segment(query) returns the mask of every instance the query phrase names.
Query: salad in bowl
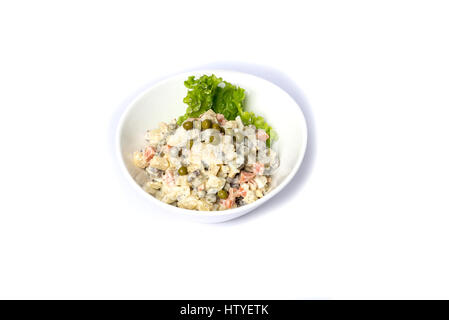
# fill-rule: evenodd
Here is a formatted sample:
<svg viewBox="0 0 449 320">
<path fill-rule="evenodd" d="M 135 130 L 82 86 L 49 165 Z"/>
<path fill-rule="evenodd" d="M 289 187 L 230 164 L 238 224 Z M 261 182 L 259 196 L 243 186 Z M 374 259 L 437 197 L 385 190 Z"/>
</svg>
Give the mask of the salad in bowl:
<svg viewBox="0 0 449 320">
<path fill-rule="evenodd" d="M 236 208 L 255 202 L 271 191 L 271 175 L 276 171 L 280 164 L 279 156 L 272 146 L 277 139 L 276 133 L 263 118 L 245 110 L 245 90 L 213 75 L 197 77 L 191 76 L 185 82 L 188 91 L 184 101 L 188 106 L 185 114 L 168 122 L 160 122 L 157 128 L 148 129 L 145 134 L 145 141 L 140 149 L 133 152 L 132 160 L 136 167 L 145 170 L 147 178 L 142 187 L 145 191 L 162 202 L 184 209 L 204 211 L 215 211 Z"/>
<path fill-rule="evenodd" d="M 120 119 L 117 129 L 117 156 L 124 176 L 141 198 L 150 204 L 149 210 L 169 212 L 197 222 L 215 223 L 230 220 L 248 213 L 266 202 L 284 189 L 297 173 L 303 159 L 307 144 L 307 125 L 301 109 L 292 97 L 275 84 L 256 76 L 240 72 L 223 70 L 204 70 L 175 75 L 157 83 L 145 90 L 130 102 Z M 290 198 L 278 198 L 285 202 Z"/>
</svg>

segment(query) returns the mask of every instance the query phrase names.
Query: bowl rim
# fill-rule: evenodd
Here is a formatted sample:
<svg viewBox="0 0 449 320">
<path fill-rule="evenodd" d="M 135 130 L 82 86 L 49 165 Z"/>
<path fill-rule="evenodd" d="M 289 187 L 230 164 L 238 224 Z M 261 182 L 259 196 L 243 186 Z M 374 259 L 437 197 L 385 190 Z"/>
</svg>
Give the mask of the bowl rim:
<svg viewBox="0 0 449 320">
<path fill-rule="evenodd" d="M 238 71 L 222 69 L 199 69 L 170 75 L 163 79 L 146 88 L 127 104 L 125 111 L 121 115 L 116 131 L 116 140 L 115 147 L 116 155 L 119 161 L 120 167 L 127 179 L 137 190 L 140 195 L 158 205 L 172 212 L 185 215 L 193 216 L 197 218 L 202 217 L 215 217 L 238 216 L 239 212 L 243 214 L 251 211 L 261 205 L 275 196 L 289 184 L 298 171 L 304 159 L 308 143 L 308 127 L 306 119 L 300 105 L 293 99 L 291 95 L 275 83 L 261 77 L 249 73 Z M 187 77 L 193 74 L 199 73 L 208 74 L 238 74 L 253 78 L 276 87 L 286 94 L 288 98 L 296 105 L 298 114 L 302 119 L 304 125 L 302 131 L 304 142 L 300 150 L 300 156 L 296 159 L 294 167 L 284 180 L 277 186 L 263 197 L 249 204 L 236 208 L 218 211 L 203 211 L 193 210 L 176 207 L 161 201 L 155 198 L 143 190 L 143 188 L 133 179 L 126 166 L 122 155 L 121 142 L 122 133 L 125 121 L 136 103 L 138 101 L 149 92 L 176 78 Z"/>
</svg>

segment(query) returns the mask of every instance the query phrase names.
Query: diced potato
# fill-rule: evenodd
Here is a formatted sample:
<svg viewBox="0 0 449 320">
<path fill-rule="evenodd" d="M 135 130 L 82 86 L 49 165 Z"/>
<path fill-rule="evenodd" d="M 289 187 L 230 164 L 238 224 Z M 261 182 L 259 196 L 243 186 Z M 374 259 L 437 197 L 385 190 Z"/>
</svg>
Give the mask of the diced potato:
<svg viewBox="0 0 449 320">
<path fill-rule="evenodd" d="M 159 199 L 163 202 L 166 202 L 164 203 L 170 204 L 176 201 L 176 198 L 170 197 L 171 196 L 166 194 L 164 195 Z"/>
<path fill-rule="evenodd" d="M 222 178 L 226 178 L 228 176 L 225 174 L 220 170 L 217 174 L 218 177 Z"/>
<path fill-rule="evenodd" d="M 190 188 L 187 186 L 180 186 L 175 188 L 176 196 L 178 200 L 190 196 Z"/>
<path fill-rule="evenodd" d="M 201 200 L 197 202 L 197 206 L 196 209 L 202 211 L 211 211 L 213 206 L 205 201 L 203 200 Z"/>
<path fill-rule="evenodd" d="M 242 129 L 244 128 L 244 126 L 241 120 L 240 116 L 237 116 L 235 120 L 237 124 L 237 128 Z"/>
<path fill-rule="evenodd" d="M 162 133 L 164 134 L 168 132 L 169 129 L 168 124 L 167 124 L 163 122 L 162 122 L 160 123 L 159 124 L 159 128 L 161 132 Z"/>
<path fill-rule="evenodd" d="M 157 190 L 161 188 L 162 187 L 162 183 L 157 181 L 151 181 L 153 182 L 149 182 L 149 186 L 154 189 L 158 189 Z"/>
<path fill-rule="evenodd" d="M 143 187 L 144 191 L 145 191 L 152 195 L 156 194 L 157 190 L 151 186 L 151 182 L 147 182 Z"/>
<path fill-rule="evenodd" d="M 170 204 L 176 201 L 177 199 L 177 189 L 175 188 L 170 188 L 163 185 L 163 188 L 162 186 L 161 191 L 163 195 L 161 199 L 161 201 L 165 202 L 169 204 Z"/>
<path fill-rule="evenodd" d="M 234 120 L 230 120 L 232 121 L 228 121 L 222 126 L 225 128 L 230 128 L 234 129 L 238 128 L 238 122 Z"/>
<path fill-rule="evenodd" d="M 195 129 L 200 130 L 201 130 L 201 121 L 199 120 L 194 120 L 193 123 Z"/>
<path fill-rule="evenodd" d="M 150 166 L 165 171 L 169 166 L 169 162 L 164 158 L 158 156 L 154 156 L 152 160 L 150 162 Z"/>
<path fill-rule="evenodd" d="M 264 188 L 264 187 L 267 183 L 267 179 L 266 177 L 262 175 L 263 176 L 256 176 L 254 179 L 254 180 L 256 183 L 258 188 L 260 189 Z"/>
<path fill-rule="evenodd" d="M 149 164 L 147 160 L 146 162 L 146 157 L 145 157 L 143 152 L 142 152 L 137 151 L 133 153 L 133 162 L 137 167 L 142 168 L 146 168 L 148 165 Z"/>
<path fill-rule="evenodd" d="M 178 176 L 176 180 L 176 185 L 181 186 L 188 186 L 187 176 L 186 175 L 184 176 Z"/>
<path fill-rule="evenodd" d="M 169 136 L 167 139 L 167 144 L 171 146 L 173 146 L 182 147 L 186 145 L 186 143 L 188 136 L 187 131 L 182 127 L 181 127 L 177 129 L 174 134 Z"/>
<path fill-rule="evenodd" d="M 178 207 L 192 210 L 196 208 L 197 206 L 198 201 L 195 197 L 191 196 L 187 196 L 189 197 L 186 197 L 180 201 L 178 201 Z"/>
<path fill-rule="evenodd" d="M 221 169 L 220 171 L 225 175 L 227 175 L 230 171 L 230 170 L 229 166 L 225 165 L 223 165 L 222 164 Z"/>
<path fill-rule="evenodd" d="M 169 157 L 166 155 L 163 157 L 166 158 L 169 163 L 170 168 L 174 169 L 178 168 L 183 165 L 182 164 L 181 159 L 174 157 Z"/>
<path fill-rule="evenodd" d="M 161 200 L 163 196 L 163 194 L 160 190 L 156 192 L 153 196 L 155 197 L 159 200 Z"/>
<path fill-rule="evenodd" d="M 254 191 L 248 191 L 245 197 L 244 198 L 244 202 L 248 204 L 253 202 L 257 200 L 257 197 Z"/>
<path fill-rule="evenodd" d="M 202 167 L 200 165 L 196 164 L 191 164 L 187 166 L 187 169 L 190 174 L 192 172 L 198 170 Z"/>
<path fill-rule="evenodd" d="M 161 129 L 156 129 L 147 131 L 145 138 L 148 142 L 149 140 L 150 145 L 155 146 L 161 141 L 163 137 L 163 132 L 162 134 Z"/>
<path fill-rule="evenodd" d="M 215 175 L 215 177 L 220 169 L 220 166 L 219 166 L 215 164 L 211 164 L 208 170 L 211 175 Z"/>
<path fill-rule="evenodd" d="M 224 178 L 220 178 L 213 175 L 210 175 L 206 183 L 206 189 L 217 189 L 219 190 L 223 188 L 225 184 L 226 180 Z"/>
<path fill-rule="evenodd" d="M 229 177 L 234 178 L 236 174 L 237 174 L 241 171 L 239 170 L 235 167 L 231 165 L 230 167 L 229 165 L 229 170 L 230 168 L 228 175 Z"/>
<path fill-rule="evenodd" d="M 216 113 L 211 109 L 209 109 L 209 110 L 202 115 L 201 115 L 200 119 L 203 120 L 208 119 L 214 121 L 212 122 L 217 122 L 216 117 Z"/>
<path fill-rule="evenodd" d="M 249 181 L 248 184 L 249 186 L 251 191 L 255 191 L 257 188 L 257 184 L 253 181 Z"/>
</svg>

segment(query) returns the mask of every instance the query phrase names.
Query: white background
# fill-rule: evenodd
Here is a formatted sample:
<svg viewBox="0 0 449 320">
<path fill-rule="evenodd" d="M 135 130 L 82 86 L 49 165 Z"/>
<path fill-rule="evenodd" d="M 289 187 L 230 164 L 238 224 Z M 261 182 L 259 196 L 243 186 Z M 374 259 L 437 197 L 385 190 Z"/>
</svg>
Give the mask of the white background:
<svg viewBox="0 0 449 320">
<path fill-rule="evenodd" d="M 3 1 L 0 5 L 0 134 L 1 140 L 0 195 L 0 298 L 290 298 L 449 298 L 449 45 L 449 11 L 445 1 L 269 1 L 208 1 L 52 1 Z M 280 85 L 302 105 L 310 128 L 310 144 L 303 167 L 285 191 L 249 215 L 226 224 L 204 225 L 183 221 L 153 207 L 137 195 L 119 171 L 113 149 L 116 123 L 129 101 L 148 86 L 173 74 L 206 67 L 238 70 L 257 74 Z"/>
</svg>

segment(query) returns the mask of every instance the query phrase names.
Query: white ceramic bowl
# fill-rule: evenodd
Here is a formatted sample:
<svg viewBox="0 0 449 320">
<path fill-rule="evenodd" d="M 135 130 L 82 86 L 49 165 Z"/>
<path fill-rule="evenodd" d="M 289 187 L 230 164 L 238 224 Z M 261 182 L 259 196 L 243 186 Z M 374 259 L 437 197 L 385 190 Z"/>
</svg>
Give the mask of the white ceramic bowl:
<svg viewBox="0 0 449 320">
<path fill-rule="evenodd" d="M 270 199 L 284 188 L 290 181 L 298 170 L 305 153 L 307 142 L 307 128 L 304 116 L 300 108 L 290 96 L 280 88 L 272 83 L 256 76 L 239 72 L 218 70 L 203 70 L 177 75 L 163 81 L 146 90 L 130 103 L 120 121 L 117 134 L 117 143 L 118 157 L 125 174 L 130 182 L 143 197 L 162 210 L 184 216 L 197 221 L 211 223 L 221 222 L 233 219 L 250 212 Z M 145 142 L 144 137 L 146 130 L 156 128 L 159 122 L 167 122 L 185 113 L 186 106 L 182 101 L 187 91 L 183 84 L 189 75 L 199 76 L 205 74 L 213 74 L 245 89 L 246 97 L 246 109 L 264 117 L 269 124 L 275 129 L 279 137 L 275 148 L 280 157 L 280 167 L 273 176 L 273 190 L 260 199 L 250 204 L 240 207 L 223 211 L 213 211 L 209 212 L 188 210 L 169 205 L 158 200 L 144 191 L 141 187 L 146 178 L 146 173 L 132 164 L 132 152 L 141 149 Z"/>
</svg>

